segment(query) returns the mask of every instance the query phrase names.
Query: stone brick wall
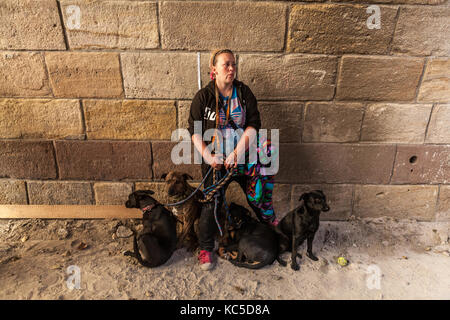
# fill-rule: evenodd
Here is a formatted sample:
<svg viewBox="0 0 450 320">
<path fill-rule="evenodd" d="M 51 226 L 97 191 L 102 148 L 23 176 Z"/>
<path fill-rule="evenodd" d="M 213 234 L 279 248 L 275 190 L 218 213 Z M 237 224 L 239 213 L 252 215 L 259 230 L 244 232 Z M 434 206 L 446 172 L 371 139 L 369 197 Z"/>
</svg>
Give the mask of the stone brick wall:
<svg viewBox="0 0 450 320">
<path fill-rule="evenodd" d="M 141 188 L 150 188 L 162 194 L 161 174 L 175 168 L 188 172 L 198 181 L 201 175 L 196 165 L 173 165 L 170 160 L 172 130 L 186 127 L 190 101 L 198 89 L 197 52 L 201 54 L 201 82 L 207 84 L 209 50 L 219 47 L 229 47 L 237 53 L 238 78 L 250 86 L 258 99 L 264 128 L 280 128 L 280 168 L 275 189 L 276 210 L 280 216 L 296 205 L 299 195 L 310 188 L 320 188 L 328 195 L 332 209 L 323 219 L 342 220 L 352 216 L 410 218 L 426 221 L 450 221 L 450 6 L 447 0 L 231 1 L 64 0 L 1 0 L 0 5 L 0 198 L 0 205 L 23 204 L 121 205 L 129 192 Z M 243 202 L 243 194 L 233 186 L 228 195 Z"/>
</svg>

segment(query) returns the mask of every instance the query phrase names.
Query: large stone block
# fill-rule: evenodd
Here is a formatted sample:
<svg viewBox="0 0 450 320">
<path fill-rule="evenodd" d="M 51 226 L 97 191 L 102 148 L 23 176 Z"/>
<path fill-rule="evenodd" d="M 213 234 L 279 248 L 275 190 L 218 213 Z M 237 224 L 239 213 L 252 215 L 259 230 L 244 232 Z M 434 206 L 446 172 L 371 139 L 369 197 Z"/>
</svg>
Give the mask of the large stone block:
<svg viewBox="0 0 450 320">
<path fill-rule="evenodd" d="M 160 9 L 161 36 L 162 48 L 169 49 L 207 50 L 223 47 L 241 51 L 282 51 L 284 44 L 284 37 L 286 21 L 286 5 L 280 3 L 230 2 L 206 2 L 177 1 L 175 2 L 162 2 Z"/>
<path fill-rule="evenodd" d="M 0 141 L 0 178 L 33 179 L 55 179 L 57 176 L 52 141 L 33 141 L 11 140 Z"/>
<path fill-rule="evenodd" d="M 446 56 L 450 56 L 450 37 L 449 33 L 450 25 L 450 7 L 431 7 L 422 6 L 418 7 L 401 7 L 393 42 L 392 47 L 392 52 L 413 55 L 423 55 Z"/>
<path fill-rule="evenodd" d="M 44 181 L 31 181 L 27 183 L 28 185 L 28 192 L 31 205 L 91 205 L 95 204 L 91 184 L 86 182 L 78 182 L 54 181 L 50 182 Z"/>
<path fill-rule="evenodd" d="M 304 125 L 303 136 L 303 142 L 355 142 L 359 141 L 361 125 L 364 112 L 364 108 L 363 104 L 357 103 L 329 103 L 313 102 L 306 105 Z"/>
<path fill-rule="evenodd" d="M 436 184 L 441 183 L 443 184 L 450 183 L 450 146 L 424 145 L 398 145 L 393 174 L 391 183 L 396 184 L 404 184 L 408 183 L 413 184 Z"/>
<path fill-rule="evenodd" d="M 395 150 L 395 146 L 385 145 L 364 145 L 342 144 L 281 144 L 279 156 L 280 160 L 277 181 L 288 183 L 315 183 L 358 183 L 365 184 L 370 183 L 377 184 L 388 183 L 394 161 Z"/>
<path fill-rule="evenodd" d="M 162 182 L 136 182 L 135 185 L 135 190 L 151 190 L 155 192 L 152 196 L 156 199 L 161 203 L 169 203 L 169 200 L 166 189 L 166 184 Z"/>
<path fill-rule="evenodd" d="M 84 132 L 82 123 L 80 106 L 78 100 L 64 100 L 34 99 L 0 99 L 0 117 L 2 120 L 0 123 L 0 137 L 5 138 L 23 138 L 28 139 L 33 138 L 56 139 L 80 139 L 84 137 Z"/>
<path fill-rule="evenodd" d="M 373 3 L 394 4 L 406 4 L 413 5 L 417 4 L 434 5 L 442 4 L 446 2 L 448 0 L 332 0 L 331 1 L 336 2 L 340 2 L 361 3 Z"/>
<path fill-rule="evenodd" d="M 188 126 L 188 121 L 190 110 L 190 108 L 192 101 L 179 101 L 178 104 L 178 122 L 177 127 L 181 129 L 187 129 L 189 125 Z"/>
<path fill-rule="evenodd" d="M 0 52 L 0 96 L 9 97 L 17 96 L 24 97 L 46 97 L 52 95 L 46 70 L 43 54 L 39 52 Z"/>
<path fill-rule="evenodd" d="M 450 144 L 450 104 L 445 105 L 436 105 L 433 110 L 427 132 L 427 135 L 425 141 L 427 143 L 435 143 Z"/>
<path fill-rule="evenodd" d="M 190 156 L 188 160 L 189 164 L 175 164 L 172 160 L 171 156 L 172 150 L 174 146 L 178 145 L 178 143 L 173 142 L 156 141 L 152 142 L 153 159 L 154 165 L 153 167 L 154 171 L 155 179 L 160 179 L 161 175 L 170 171 L 177 171 L 190 174 L 194 180 L 202 180 L 200 165 L 194 163 L 194 155 L 193 153 L 195 148 L 191 142 L 182 142 L 186 148 L 186 150 L 190 150 Z M 182 155 L 180 150 L 179 155 Z"/>
<path fill-rule="evenodd" d="M 300 142 L 301 140 L 303 109 L 303 104 L 296 102 L 262 102 L 258 104 L 262 124 L 262 128 L 268 129 L 268 137 L 270 137 L 271 129 L 279 129 L 279 142 Z"/>
<path fill-rule="evenodd" d="M 86 122 L 86 131 L 88 139 L 170 139 L 172 131 L 176 129 L 176 109 L 174 101 L 125 100 L 83 100 L 83 104 Z"/>
<path fill-rule="evenodd" d="M 412 101 L 415 97 L 416 91 L 423 68 L 424 59 L 418 58 L 388 57 L 343 56 L 340 70 L 336 98 L 339 100 L 361 100 L 384 101 Z"/>
<path fill-rule="evenodd" d="M 0 3 L 0 16 L 2 21 L 0 25 L 0 49 L 15 50 L 13 49 L 38 50 L 65 50 L 66 48 L 64 41 L 63 32 L 58 12 L 57 2 L 52 0 L 42 0 L 38 1 L 30 0 L 2 0 Z"/>
<path fill-rule="evenodd" d="M 370 15 L 366 11 L 367 6 L 357 5 L 315 4 L 301 4 L 293 6 L 290 14 L 287 50 L 293 52 L 319 53 L 334 54 L 352 53 L 369 54 L 384 54 L 388 52 L 388 48 L 391 41 L 395 23 L 397 8 L 383 6 L 379 6 L 382 19 L 382 26 L 378 29 L 375 28 L 369 29 L 368 22 Z"/>
<path fill-rule="evenodd" d="M 66 31 L 69 45 L 71 49 L 82 49 L 89 48 L 102 49 L 107 48 L 130 49 L 148 49 L 157 48 L 159 44 L 157 13 L 157 7 L 156 2 L 138 1 L 134 2 L 126 1 L 103 1 L 63 0 L 61 3 L 61 8 L 65 23 Z M 79 26 L 76 21 L 77 15 L 76 11 L 71 10 L 70 6 L 77 6 L 79 11 Z"/>
<path fill-rule="evenodd" d="M 333 98 L 335 88 L 335 84 L 337 61 L 336 57 L 301 55 L 296 54 L 284 55 L 243 54 L 239 56 L 239 76 L 242 81 L 249 85 L 257 99 L 282 100 L 329 100 Z"/>
<path fill-rule="evenodd" d="M 54 52 L 47 52 L 45 55 L 54 95 L 58 97 L 106 97 L 111 98 L 123 96 L 122 80 L 120 70 L 119 57 L 117 53 L 108 52 L 66 52 L 62 53 Z"/>
<path fill-rule="evenodd" d="M 198 90 L 197 71 L 197 55 L 194 53 L 121 53 L 122 68 L 124 80 L 125 92 L 127 98 L 162 98 L 185 99 L 192 99 Z"/>
<path fill-rule="evenodd" d="M 322 190 L 327 199 L 327 203 L 331 209 L 327 212 L 322 212 L 320 216 L 320 220 L 346 220 L 352 215 L 352 209 L 353 185 L 341 184 L 343 185 L 323 184 L 315 184 L 311 185 L 297 185 L 293 186 L 291 205 L 292 209 L 296 208 L 301 204 L 299 200 L 300 196 L 304 193 L 313 191 L 314 190 Z"/>
<path fill-rule="evenodd" d="M 120 205 L 124 206 L 126 201 L 128 200 L 128 196 L 132 191 L 132 183 L 118 183 L 102 182 L 94 183 L 95 203 L 97 205 Z"/>
<path fill-rule="evenodd" d="M 151 148 L 150 143 L 146 142 L 121 142 L 91 141 L 56 141 L 56 157 L 58 162 L 61 179 L 106 180 L 145 179 L 152 179 L 152 167 Z"/>
<path fill-rule="evenodd" d="M 418 97 L 418 101 L 446 102 L 450 102 L 450 59 L 446 58 L 431 58 L 428 63 L 423 77 L 422 83 L 420 87 Z"/>
<path fill-rule="evenodd" d="M 438 203 L 436 215 L 436 220 L 439 221 L 450 221 L 450 185 L 441 185 L 440 187 Z"/>
<path fill-rule="evenodd" d="M 27 194 L 25 185 L 25 181 L 13 180 L 8 180 L 0 179 L 0 204 L 27 204 Z"/>
<path fill-rule="evenodd" d="M 391 104 L 380 103 L 376 104 L 372 104 L 367 107 L 362 128 L 361 141 L 395 143 L 423 143 L 426 129 L 430 116 L 432 105 L 404 104 Z"/>
<path fill-rule="evenodd" d="M 401 219 L 414 219 L 422 221 L 430 221 L 434 219 L 436 201 L 438 192 L 438 186 L 406 185 L 402 186 L 382 185 L 366 185 L 364 186 L 355 186 L 355 192 L 354 215 L 358 217 L 367 218 L 373 218 L 386 216 Z"/>
</svg>

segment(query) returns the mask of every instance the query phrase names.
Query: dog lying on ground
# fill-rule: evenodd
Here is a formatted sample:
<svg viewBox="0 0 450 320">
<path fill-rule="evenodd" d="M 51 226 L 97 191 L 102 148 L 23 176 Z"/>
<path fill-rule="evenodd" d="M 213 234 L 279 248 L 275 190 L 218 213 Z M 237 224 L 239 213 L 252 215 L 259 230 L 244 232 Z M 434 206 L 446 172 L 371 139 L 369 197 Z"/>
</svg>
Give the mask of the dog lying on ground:
<svg viewBox="0 0 450 320">
<path fill-rule="evenodd" d="M 143 230 L 137 234 L 134 230 L 134 239 L 133 241 L 134 253 L 129 253 L 126 255 L 131 255 L 135 257 L 141 265 L 151 268 L 159 266 L 165 263 L 172 255 L 176 248 L 177 243 L 176 226 L 176 220 L 170 211 L 165 208 L 153 198 L 150 195 L 155 193 L 150 190 L 139 190 L 130 194 L 128 201 L 124 204 L 128 208 L 138 208 L 142 210 L 143 214 Z"/>
<path fill-rule="evenodd" d="M 225 233 L 220 242 L 218 254 L 221 257 L 228 260 L 236 266 L 252 269 L 258 269 L 271 264 L 278 258 L 278 253 L 279 247 L 277 235 L 273 229 L 264 223 L 259 222 L 252 218 L 249 211 L 245 208 L 231 202 L 230 209 L 230 217 L 225 223 Z"/>
<path fill-rule="evenodd" d="M 330 209 L 326 202 L 326 198 L 321 190 L 315 190 L 311 192 L 302 194 L 298 201 L 303 201 L 303 204 L 289 213 L 282 219 L 277 227 L 277 232 L 279 233 L 280 247 L 280 253 L 287 251 L 291 251 L 291 268 L 295 270 L 299 270 L 299 266 L 296 259 L 297 257 L 302 258 L 301 254 L 297 253 L 297 248 L 307 239 L 307 256 L 316 262 L 319 259 L 312 253 L 312 245 L 315 234 L 319 227 L 319 220 L 321 211 L 329 211 Z M 287 263 L 280 259 L 280 263 L 285 266 Z"/>
<path fill-rule="evenodd" d="M 197 191 L 195 195 L 186 202 L 178 206 L 168 208 L 177 217 L 177 223 L 178 248 L 186 247 L 188 251 L 195 251 L 199 244 L 198 241 L 198 225 L 201 209 L 201 204 L 197 200 L 201 198 L 201 191 Z M 188 184 L 187 179 L 193 179 L 190 175 L 172 171 L 160 177 L 165 180 L 166 186 L 166 191 L 170 202 L 174 203 L 184 199 L 191 195 L 195 188 Z"/>
</svg>

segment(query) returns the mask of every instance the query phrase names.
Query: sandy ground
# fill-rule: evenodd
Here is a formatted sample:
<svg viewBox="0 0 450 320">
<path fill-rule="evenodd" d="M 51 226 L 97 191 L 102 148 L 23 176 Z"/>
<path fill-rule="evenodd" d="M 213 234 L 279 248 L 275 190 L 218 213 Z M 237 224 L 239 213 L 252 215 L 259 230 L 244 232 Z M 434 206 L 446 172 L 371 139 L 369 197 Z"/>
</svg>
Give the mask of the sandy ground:
<svg viewBox="0 0 450 320">
<path fill-rule="evenodd" d="M 133 258 L 124 256 L 123 252 L 132 248 L 132 238 L 120 238 L 128 235 L 127 224 L 139 225 L 139 220 L 43 220 L 37 219 L 15 220 L 0 220 L 0 299 L 450 299 L 449 223 L 423 223 L 412 220 L 399 221 L 386 218 L 337 222 L 323 222 L 314 242 L 314 251 L 320 260 L 315 262 L 305 257 L 300 261 L 300 271 L 294 271 L 289 267 L 283 267 L 276 263 L 259 270 L 250 270 L 235 267 L 228 262 L 219 259 L 215 268 L 208 273 L 199 269 L 196 257 L 182 249 L 177 251 L 165 265 L 154 269 L 148 269 L 137 264 Z M 67 268 L 74 265 L 80 268 L 80 288 L 70 290 L 66 282 L 74 275 Z M 336 261 L 338 256 L 343 256 L 350 261 L 347 266 L 341 267 Z M 282 256 L 289 262 L 289 252 Z M 299 250 L 302 254 L 305 250 L 304 244 Z"/>
</svg>

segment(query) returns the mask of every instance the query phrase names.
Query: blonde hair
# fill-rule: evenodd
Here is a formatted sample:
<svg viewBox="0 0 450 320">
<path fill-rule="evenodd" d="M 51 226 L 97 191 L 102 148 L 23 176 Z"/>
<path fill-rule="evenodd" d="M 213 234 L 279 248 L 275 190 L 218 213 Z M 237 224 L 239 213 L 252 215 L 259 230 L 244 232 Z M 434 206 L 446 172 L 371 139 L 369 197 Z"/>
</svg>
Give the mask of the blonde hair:
<svg viewBox="0 0 450 320">
<path fill-rule="evenodd" d="M 211 71 L 212 69 L 212 67 L 215 66 L 216 62 L 217 62 L 217 58 L 220 54 L 224 53 L 228 53 L 233 55 L 233 57 L 235 57 L 233 52 L 229 49 L 217 49 L 211 52 L 211 53 L 209 65 Z"/>
</svg>

